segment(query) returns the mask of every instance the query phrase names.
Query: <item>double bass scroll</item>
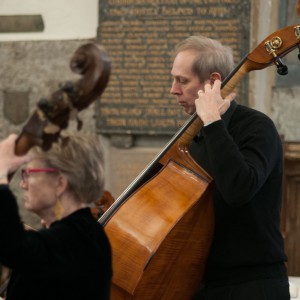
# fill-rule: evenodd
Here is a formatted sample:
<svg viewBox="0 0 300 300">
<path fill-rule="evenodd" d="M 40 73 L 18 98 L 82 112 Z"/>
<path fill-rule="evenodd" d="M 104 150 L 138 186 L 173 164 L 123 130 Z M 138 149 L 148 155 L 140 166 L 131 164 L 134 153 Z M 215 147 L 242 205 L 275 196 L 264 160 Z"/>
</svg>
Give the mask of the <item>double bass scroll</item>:
<svg viewBox="0 0 300 300">
<path fill-rule="evenodd" d="M 24 155 L 32 147 L 36 145 L 41 147 L 42 149 L 47 150 L 51 147 L 52 143 L 58 139 L 62 130 L 68 127 L 69 120 L 76 119 L 78 124 L 77 129 L 80 130 L 83 122 L 77 116 L 79 112 L 87 108 L 96 98 L 101 96 L 109 81 L 111 67 L 109 58 L 105 49 L 100 45 L 93 43 L 88 43 L 78 48 L 73 55 L 70 61 L 70 69 L 75 73 L 82 76 L 78 81 L 68 81 L 60 84 L 60 88 L 48 97 L 40 99 L 34 112 L 24 127 L 16 142 L 15 153 L 18 155 Z"/>
</svg>

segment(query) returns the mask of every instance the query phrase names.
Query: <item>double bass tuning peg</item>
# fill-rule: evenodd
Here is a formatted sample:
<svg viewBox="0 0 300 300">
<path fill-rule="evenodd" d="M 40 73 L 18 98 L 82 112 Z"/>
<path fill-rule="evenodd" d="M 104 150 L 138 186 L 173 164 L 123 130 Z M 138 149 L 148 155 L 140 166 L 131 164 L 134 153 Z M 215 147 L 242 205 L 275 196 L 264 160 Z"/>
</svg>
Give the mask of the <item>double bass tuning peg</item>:
<svg viewBox="0 0 300 300">
<path fill-rule="evenodd" d="M 300 38 L 300 26 L 298 25 L 294 27 L 295 33 L 295 35 L 298 41 Z M 299 61 L 300 59 L 300 46 L 298 43 L 298 49 L 299 51 L 298 56 Z"/>
<path fill-rule="evenodd" d="M 272 38 L 272 39 L 265 42 L 265 47 L 268 53 L 274 57 L 274 64 L 276 65 L 277 69 L 277 73 L 281 75 L 285 75 L 288 74 L 288 67 L 285 65 L 283 63 L 280 57 L 278 56 L 277 55 L 277 51 L 282 45 L 282 39 L 278 36 L 276 36 Z"/>
<path fill-rule="evenodd" d="M 277 68 L 277 73 L 280 75 L 287 75 L 288 73 L 288 67 L 284 64 L 283 63 L 281 59 L 279 58 L 281 57 L 277 57 L 275 60 L 275 62 L 274 62 Z M 298 56 L 299 58 L 299 55 Z"/>
</svg>

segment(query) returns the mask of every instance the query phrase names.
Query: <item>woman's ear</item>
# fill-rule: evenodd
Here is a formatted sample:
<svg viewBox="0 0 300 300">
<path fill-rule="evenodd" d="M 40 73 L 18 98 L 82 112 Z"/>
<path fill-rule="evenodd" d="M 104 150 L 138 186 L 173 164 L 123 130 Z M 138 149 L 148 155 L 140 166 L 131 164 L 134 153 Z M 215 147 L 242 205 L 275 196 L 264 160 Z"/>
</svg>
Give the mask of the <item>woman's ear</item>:
<svg viewBox="0 0 300 300">
<path fill-rule="evenodd" d="M 68 187 L 68 183 L 67 179 L 64 175 L 60 174 L 59 175 L 57 178 L 56 185 L 56 195 L 58 198 L 66 191 Z"/>
</svg>

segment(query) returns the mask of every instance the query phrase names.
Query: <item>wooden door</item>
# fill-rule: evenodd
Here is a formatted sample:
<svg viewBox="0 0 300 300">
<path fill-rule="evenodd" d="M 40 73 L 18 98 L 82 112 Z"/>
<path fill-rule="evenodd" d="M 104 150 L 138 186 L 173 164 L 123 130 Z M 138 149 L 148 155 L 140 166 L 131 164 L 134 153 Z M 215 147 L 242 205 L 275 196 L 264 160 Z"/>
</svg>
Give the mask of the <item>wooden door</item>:
<svg viewBox="0 0 300 300">
<path fill-rule="evenodd" d="M 300 276 L 300 142 L 284 142 L 284 174 L 282 220 L 281 227 L 285 241 L 285 249 L 288 256 L 288 276 Z"/>
</svg>

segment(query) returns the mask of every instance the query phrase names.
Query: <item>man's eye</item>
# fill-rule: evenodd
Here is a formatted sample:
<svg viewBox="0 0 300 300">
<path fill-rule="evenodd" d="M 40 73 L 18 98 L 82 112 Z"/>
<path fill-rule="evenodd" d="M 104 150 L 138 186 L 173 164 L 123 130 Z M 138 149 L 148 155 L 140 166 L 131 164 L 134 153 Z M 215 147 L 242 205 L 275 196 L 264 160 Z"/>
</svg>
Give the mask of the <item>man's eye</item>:
<svg viewBox="0 0 300 300">
<path fill-rule="evenodd" d="M 187 84 L 188 81 L 186 79 L 180 78 L 179 81 L 180 84 Z"/>
</svg>

